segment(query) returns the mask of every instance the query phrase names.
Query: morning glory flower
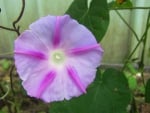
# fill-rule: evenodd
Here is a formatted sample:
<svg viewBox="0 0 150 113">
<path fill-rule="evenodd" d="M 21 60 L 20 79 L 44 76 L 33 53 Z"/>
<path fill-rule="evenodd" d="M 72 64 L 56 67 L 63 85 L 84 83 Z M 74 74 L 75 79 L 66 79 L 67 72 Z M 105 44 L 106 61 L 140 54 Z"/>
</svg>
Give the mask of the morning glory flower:
<svg viewBox="0 0 150 113">
<path fill-rule="evenodd" d="M 76 20 L 72 19 L 69 15 L 59 16 L 51 16 L 50 15 L 41 18 L 33 23 L 29 26 L 29 30 L 24 31 L 15 41 L 14 54 L 16 68 L 20 78 L 21 78 L 23 86 L 29 96 L 41 99 L 47 102 L 60 101 L 65 99 L 68 100 L 74 97 L 80 96 L 82 94 L 86 93 L 86 89 L 90 83 L 92 83 L 96 75 L 97 68 L 100 64 L 101 59 L 102 57 L 103 51 L 100 45 L 96 40 L 92 33 L 85 27 L 77 22 Z"/>
</svg>

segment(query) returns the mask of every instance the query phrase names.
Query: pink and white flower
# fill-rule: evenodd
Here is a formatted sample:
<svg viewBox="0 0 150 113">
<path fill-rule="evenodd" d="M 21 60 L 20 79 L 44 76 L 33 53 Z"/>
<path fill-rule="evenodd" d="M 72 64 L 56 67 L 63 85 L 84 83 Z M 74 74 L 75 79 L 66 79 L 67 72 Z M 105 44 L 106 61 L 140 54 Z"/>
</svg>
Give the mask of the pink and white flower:
<svg viewBox="0 0 150 113">
<path fill-rule="evenodd" d="M 74 97 L 80 96 L 81 94 L 86 93 L 86 89 L 88 86 L 94 79 L 96 75 L 97 68 L 100 64 L 103 52 L 102 48 L 100 46 L 91 32 L 87 28 L 80 24 L 76 20 L 69 18 L 71 17 L 67 15 L 61 16 L 52 16 L 48 15 L 50 16 L 43 17 L 36 21 L 30 25 L 29 30 L 24 31 L 15 41 L 15 47 L 14 51 L 15 63 L 17 70 L 22 81 L 23 86 L 29 96 L 39 98 L 47 102 L 58 101 L 66 99 L 68 100 Z"/>
</svg>

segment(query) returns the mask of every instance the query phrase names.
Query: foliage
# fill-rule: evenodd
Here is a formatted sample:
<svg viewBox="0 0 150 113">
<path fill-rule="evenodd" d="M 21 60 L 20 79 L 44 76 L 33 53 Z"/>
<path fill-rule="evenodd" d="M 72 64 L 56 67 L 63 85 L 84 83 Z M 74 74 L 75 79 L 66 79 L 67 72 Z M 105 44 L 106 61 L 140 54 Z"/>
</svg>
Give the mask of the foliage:
<svg viewBox="0 0 150 113">
<path fill-rule="evenodd" d="M 4 59 L 0 61 L 0 66 L 5 70 L 6 70 L 10 67 L 11 63 L 11 61 Z"/>
<path fill-rule="evenodd" d="M 97 39 L 99 41 L 101 41 L 106 32 L 107 28 L 108 28 L 109 20 L 109 13 L 107 5 L 107 0 L 93 0 L 89 3 L 89 7 L 88 4 L 88 0 L 74 0 L 70 7 L 69 8 L 66 13 L 70 15 L 77 20 L 82 24 L 83 24 L 88 28 L 90 29 Z"/>
<path fill-rule="evenodd" d="M 150 103 L 150 78 L 147 82 L 146 87 L 145 97 L 145 101 L 148 103 Z"/>
<path fill-rule="evenodd" d="M 126 109 L 130 101 L 130 89 L 129 91 L 127 80 L 124 74 L 121 72 L 114 69 L 107 69 L 104 73 L 100 74 L 100 73 L 98 70 L 97 76 L 94 82 L 88 89 L 87 94 L 81 96 L 73 99 L 69 101 L 60 102 L 52 103 L 51 107 L 50 108 L 50 113 L 75 113 L 99 113 L 126 113 Z M 120 101 L 121 100 L 123 101 Z M 60 108 L 62 109 L 59 109 Z"/>
<path fill-rule="evenodd" d="M 25 109 L 31 112 L 42 113 L 48 113 L 46 112 L 53 113 L 139 113 L 137 107 L 137 103 L 139 103 L 137 95 L 142 95 L 140 99 L 144 97 L 145 101 L 140 102 L 140 104 L 145 105 L 145 103 L 150 103 L 150 79 L 146 82 L 145 78 L 144 69 L 144 64 L 145 48 L 147 44 L 147 40 L 148 36 L 147 36 L 150 25 L 150 8 L 147 18 L 146 22 L 146 26 L 143 34 L 140 38 L 132 28 L 126 21 L 118 11 L 119 10 L 131 10 L 142 9 L 141 7 L 137 8 L 133 6 L 131 0 L 119 0 L 113 1 L 109 3 L 105 0 L 91 0 L 89 3 L 88 0 L 74 0 L 66 12 L 68 14 L 73 18 L 80 22 L 79 23 L 83 24 L 90 29 L 97 39 L 97 41 L 101 41 L 103 39 L 106 32 L 108 28 L 109 22 L 109 11 L 114 9 L 120 18 L 127 26 L 138 42 L 133 50 L 126 59 L 121 70 L 115 69 L 105 69 L 107 70 L 98 69 L 97 75 L 93 83 L 87 88 L 87 93 L 79 97 L 74 98 L 70 100 L 65 100 L 61 102 L 56 102 L 48 104 L 45 104 L 39 100 L 34 99 L 30 97 L 27 97 L 25 92 L 22 87 L 17 75 L 14 69 L 13 61 L 7 60 L 2 60 L 0 63 L 0 71 L 2 74 L 0 72 L 0 113 L 7 113 L 5 112 L 14 113 L 24 113 Z M 20 36 L 20 27 L 17 23 L 21 20 L 25 7 L 25 0 L 22 0 L 22 8 L 19 15 L 16 20 L 12 21 L 12 27 L 0 26 L 1 29 L 4 29 L 13 32 Z M 142 50 L 140 58 L 133 58 L 135 52 L 142 44 Z M 33 111 L 33 108 L 38 109 L 35 111 Z M 42 109 L 39 110 L 40 106 Z"/>
</svg>

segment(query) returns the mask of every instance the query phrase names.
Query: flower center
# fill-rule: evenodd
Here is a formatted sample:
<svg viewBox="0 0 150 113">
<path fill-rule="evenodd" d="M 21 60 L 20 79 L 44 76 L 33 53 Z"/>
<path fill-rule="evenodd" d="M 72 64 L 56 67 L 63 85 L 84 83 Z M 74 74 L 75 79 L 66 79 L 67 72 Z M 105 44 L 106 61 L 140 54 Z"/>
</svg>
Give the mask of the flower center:
<svg viewBox="0 0 150 113">
<path fill-rule="evenodd" d="M 63 64 L 65 60 L 65 56 L 64 52 L 60 50 L 55 50 L 57 51 L 53 51 L 51 54 L 51 57 L 52 63 L 57 65 L 62 64 Z"/>
</svg>

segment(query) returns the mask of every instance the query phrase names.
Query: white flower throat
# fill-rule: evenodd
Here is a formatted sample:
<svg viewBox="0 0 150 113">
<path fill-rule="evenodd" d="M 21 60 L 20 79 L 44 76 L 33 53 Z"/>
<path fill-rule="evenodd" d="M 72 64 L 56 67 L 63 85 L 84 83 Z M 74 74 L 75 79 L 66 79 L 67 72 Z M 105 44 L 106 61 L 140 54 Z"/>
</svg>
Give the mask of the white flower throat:
<svg viewBox="0 0 150 113">
<path fill-rule="evenodd" d="M 64 63 L 65 59 L 65 55 L 63 51 L 61 50 L 56 50 L 51 53 L 51 58 L 50 58 L 52 63 L 56 65 L 60 65 Z"/>
</svg>

